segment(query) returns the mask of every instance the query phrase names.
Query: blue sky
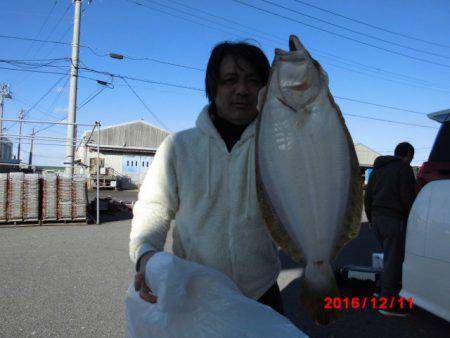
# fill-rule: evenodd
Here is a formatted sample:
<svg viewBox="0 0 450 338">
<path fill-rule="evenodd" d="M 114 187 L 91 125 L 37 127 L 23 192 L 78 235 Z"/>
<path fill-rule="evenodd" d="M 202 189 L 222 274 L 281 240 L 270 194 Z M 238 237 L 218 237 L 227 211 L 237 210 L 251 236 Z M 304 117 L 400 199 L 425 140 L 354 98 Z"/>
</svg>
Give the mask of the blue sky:
<svg viewBox="0 0 450 338">
<path fill-rule="evenodd" d="M 427 158 L 439 125 L 422 114 L 450 108 L 450 2 L 444 0 L 418 1 L 390 0 L 370 1 L 336 0 L 332 1 L 316 0 L 284 0 L 272 2 L 290 9 L 284 9 L 261 0 L 217 1 L 193 0 L 188 2 L 157 0 L 95 0 L 90 4 L 83 0 L 81 44 L 92 48 L 95 54 L 87 48 L 81 48 L 80 55 L 83 67 L 131 77 L 204 89 L 204 70 L 212 47 L 220 41 L 246 39 L 259 45 L 272 62 L 274 47 L 286 49 L 288 36 L 295 33 L 329 74 L 331 90 L 344 115 L 355 143 L 362 143 L 384 154 L 390 154 L 398 142 L 409 141 L 417 148 L 414 164 L 419 164 Z M 72 42 L 73 8 L 70 0 L 17 0 L 0 2 L 0 34 L 66 42 Z M 50 89 L 49 94 L 27 115 L 27 119 L 54 120 L 65 117 L 68 103 L 67 77 L 62 75 L 20 72 L 1 69 L 12 65 L 0 62 L 0 83 L 10 83 L 14 98 L 5 102 L 5 118 L 16 118 L 20 108 L 29 109 Z M 207 101 L 202 91 L 127 80 L 155 115 L 173 132 L 193 127 L 198 114 Z M 80 75 L 113 83 L 114 88 L 107 88 L 78 111 L 77 122 L 90 124 L 99 119 L 104 126 L 142 119 L 155 125 L 161 126 L 120 78 L 84 71 Z M 0 38 L 0 60 L 51 59 L 71 57 L 70 46 Z M 62 164 L 65 147 L 38 144 L 35 149 L 34 164 Z M 94 80 L 79 79 L 78 104 L 82 103 L 101 88 Z M 135 58 L 145 58 L 194 67 L 201 70 L 188 69 L 145 60 L 116 60 L 104 55 L 110 52 L 120 53 Z M 364 25 L 303 4 L 310 4 L 387 30 L 416 38 L 409 38 Z M 65 127 L 52 127 L 38 135 L 50 137 L 65 137 Z M 350 116 L 356 115 L 428 126 L 432 128 L 396 124 Z M 63 68 L 41 67 L 42 71 L 64 72 L 68 65 L 66 59 L 51 63 Z M 401 108 L 410 112 L 359 103 L 342 98 Z M 274 15 L 246 6 L 242 2 L 280 15 Z M 22 158 L 27 158 L 29 145 L 24 144 Z M 18 134 L 17 125 L 8 129 L 7 133 Z M 30 134 L 32 126 L 24 125 L 24 134 Z M 87 128 L 79 128 L 79 136 Z M 332 26 L 318 19 L 343 27 Z M 39 139 L 36 143 L 50 143 Z M 178 4 L 188 4 L 191 9 Z"/>
</svg>

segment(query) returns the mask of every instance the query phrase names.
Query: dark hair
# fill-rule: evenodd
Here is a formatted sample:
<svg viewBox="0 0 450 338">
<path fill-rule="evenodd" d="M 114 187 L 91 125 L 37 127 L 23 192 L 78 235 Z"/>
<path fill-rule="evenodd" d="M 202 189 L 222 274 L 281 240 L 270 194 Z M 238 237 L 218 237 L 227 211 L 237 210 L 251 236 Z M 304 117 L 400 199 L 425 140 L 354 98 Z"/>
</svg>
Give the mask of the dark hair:
<svg viewBox="0 0 450 338">
<path fill-rule="evenodd" d="M 268 59 L 260 48 L 245 42 L 237 42 L 235 43 L 226 41 L 215 46 L 212 51 L 208 62 L 205 79 L 205 84 L 206 96 L 211 104 L 215 98 L 217 93 L 217 89 L 220 79 L 220 66 L 222 61 L 226 56 L 230 55 L 237 61 L 238 58 L 242 58 L 250 64 L 260 78 L 262 84 L 266 85 L 269 76 L 270 66 Z"/>
<path fill-rule="evenodd" d="M 399 143 L 396 147 L 394 153 L 395 156 L 404 157 L 408 155 L 409 153 L 412 155 L 414 155 L 415 150 L 413 146 L 410 143 L 406 142 L 401 142 L 403 143 Z"/>
</svg>

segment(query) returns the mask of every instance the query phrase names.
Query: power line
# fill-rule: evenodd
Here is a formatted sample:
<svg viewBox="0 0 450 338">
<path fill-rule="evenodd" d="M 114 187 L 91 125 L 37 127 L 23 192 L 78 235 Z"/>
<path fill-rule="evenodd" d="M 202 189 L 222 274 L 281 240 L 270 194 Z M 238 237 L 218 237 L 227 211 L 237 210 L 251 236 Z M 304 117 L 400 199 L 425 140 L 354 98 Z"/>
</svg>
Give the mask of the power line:
<svg viewBox="0 0 450 338">
<path fill-rule="evenodd" d="M 77 111 L 79 111 L 86 105 L 90 102 L 96 97 L 104 90 L 108 87 L 104 86 L 102 88 L 96 89 L 96 91 L 92 94 L 82 103 L 77 107 Z"/>
<path fill-rule="evenodd" d="M 150 3 L 155 4 L 164 8 L 169 9 L 176 12 L 193 17 L 202 21 L 206 21 L 211 23 L 215 25 L 222 26 L 215 21 L 208 18 L 202 17 L 180 9 L 178 9 L 168 5 L 159 3 L 158 1 L 152 0 L 143 0 Z M 254 35 L 256 35 L 253 31 L 249 32 L 236 28 L 233 28 L 233 30 L 239 32 L 239 33 L 243 33 L 247 35 L 249 34 Z"/>
<path fill-rule="evenodd" d="M 115 78 L 125 79 L 134 81 L 147 83 L 160 85 L 172 87 L 180 88 L 197 91 L 204 92 L 204 90 L 196 87 L 186 86 L 184 85 L 165 82 L 139 78 L 112 73 L 104 71 L 99 71 L 91 68 L 85 67 L 80 67 L 81 70 L 85 70 L 87 71 L 105 75 Z"/>
<path fill-rule="evenodd" d="M 144 101 L 142 99 L 126 80 L 125 78 L 121 78 L 133 93 L 139 100 L 142 103 L 146 109 L 154 118 L 160 125 L 166 129 L 166 130 L 171 131 L 158 117 L 155 113 L 151 111 Z"/>
<path fill-rule="evenodd" d="M 51 40 L 47 40 L 31 38 L 16 36 L 6 35 L 0 34 L 0 38 L 18 40 L 34 42 L 38 42 L 49 43 L 59 45 L 73 46 L 71 45 L 73 44 L 66 42 Z M 80 45 L 82 44 L 78 45 L 82 48 L 85 48 L 89 50 L 94 54 L 98 56 L 107 56 L 110 54 L 101 54 L 97 52 L 91 47 L 86 45 Z"/>
<path fill-rule="evenodd" d="M 69 3 L 65 10 L 59 18 L 55 25 L 53 27 L 47 35 L 45 39 L 45 40 L 49 39 L 60 23 L 66 15 L 70 9 L 72 5 L 73 4 Z M 41 44 L 38 50 L 35 54 L 36 55 L 38 54 L 41 49 L 43 45 L 44 44 Z M 67 31 L 64 34 L 58 41 L 60 41 L 64 38 L 63 37 Z M 70 29 L 70 27 L 67 28 Z"/>
<path fill-rule="evenodd" d="M 424 116 L 428 115 L 425 113 L 407 109 L 396 107 L 385 105 L 378 104 L 370 102 L 360 100 L 344 97 L 333 95 L 333 97 L 338 99 L 355 102 L 363 104 L 370 105 L 378 107 L 387 108 L 394 110 L 402 111 L 411 113 L 418 114 Z"/>
<path fill-rule="evenodd" d="M 36 39 L 40 35 L 43 29 L 47 23 L 56 6 L 57 2 L 58 1 L 54 1 L 53 6 L 52 6 L 43 23 L 35 37 Z M 28 49 L 25 55 L 28 55 L 33 46 L 32 44 Z"/>
<path fill-rule="evenodd" d="M 65 74 L 57 80 L 56 83 L 51 86 L 49 90 L 44 93 L 30 108 L 26 110 L 24 117 L 25 117 L 25 115 L 30 113 L 41 101 L 46 98 L 48 94 L 50 94 L 53 89 L 60 83 L 62 79 L 68 75 L 69 74 Z M 10 129 L 17 124 L 17 122 L 15 122 L 6 129 L 8 130 Z"/>
<path fill-rule="evenodd" d="M 426 128 L 433 129 L 437 129 L 437 127 L 430 126 L 417 124 L 405 122 L 390 120 L 372 117 L 359 115 L 355 114 L 344 113 L 343 115 L 345 116 L 349 116 L 359 118 L 374 120 L 378 121 L 391 123 L 395 124 L 412 126 Z"/>
<path fill-rule="evenodd" d="M 403 48 L 418 52 L 435 56 L 447 59 L 450 59 L 450 57 L 445 55 L 439 54 L 424 50 L 405 45 L 392 41 L 384 39 L 362 32 L 340 25 L 306 14 L 296 10 L 273 2 L 268 0 L 259 0 L 259 1 L 270 4 L 270 5 L 287 10 L 300 15 L 338 28 L 357 34 L 376 40 Z"/>
<path fill-rule="evenodd" d="M 447 68 L 450 68 L 450 65 L 432 61 L 425 59 L 413 56 L 399 52 L 386 48 L 369 43 L 338 33 L 327 30 L 286 16 L 249 4 L 239 0 L 231 0 L 244 6 L 252 8 L 270 15 L 279 17 L 284 19 L 290 21 L 301 24 L 314 29 L 351 41 L 389 53 L 425 63 L 436 65 Z"/>
<path fill-rule="evenodd" d="M 397 32 L 378 26 L 359 20 L 346 16 L 330 10 L 325 9 L 321 7 L 298 0 L 294 0 L 294 1 L 313 8 L 317 9 L 321 11 L 326 12 L 345 19 L 379 30 L 392 34 L 400 36 L 409 39 L 437 46 L 446 48 L 450 48 L 450 46 L 427 40 L 422 39 L 409 35 L 402 33 Z"/>
<path fill-rule="evenodd" d="M 376 73 L 384 72 L 392 76 L 404 78 L 434 85 L 434 84 L 426 80 L 410 76 L 411 75 L 402 74 L 371 66 L 352 60 L 348 60 L 328 52 L 322 51 L 318 49 L 312 48 L 310 49 L 316 51 L 320 55 L 326 55 L 326 57 L 336 58 L 340 62 L 351 64 L 352 66 L 357 65 L 365 68 L 369 68 L 369 71 Z M 222 16 L 216 15 L 209 12 L 186 5 L 176 1 L 171 1 L 171 2 L 187 8 L 222 20 L 243 27 L 252 31 L 256 31 L 264 35 L 271 37 L 270 40 L 276 43 L 285 43 L 284 39 L 280 37 L 249 26 L 243 25 L 233 20 L 231 20 Z M 447 92 L 448 90 L 440 88 L 435 88 L 421 87 L 433 90 L 443 91 Z M 179 67 L 188 68 L 193 68 L 190 66 L 175 64 L 173 64 Z M 126 0 L 129 2 L 145 7 L 147 6 L 135 2 L 131 0 Z M 165 14 L 180 18 L 169 13 L 162 11 Z M 334 65 L 336 67 L 349 70 L 341 66 Z M 410 85 L 411 80 L 407 83 L 401 83 L 405 85 Z M 206 25 L 207 28 L 217 30 L 214 28 Z M 187 21 L 197 24 L 199 23 L 196 22 L 188 20 Z M 151 0 L 144 0 L 148 2 L 156 2 Z M 153 10 L 158 10 L 150 7 L 146 7 Z M 165 63 L 159 60 L 155 62 Z M 173 10 L 177 10 L 172 7 L 169 7 Z M 267 40 L 267 37 L 263 37 L 264 40 Z M 143 60 L 147 58 L 139 58 Z M 370 76 L 369 74 L 365 74 L 366 76 Z M 164 5 L 158 4 L 162 7 Z"/>
<path fill-rule="evenodd" d="M 345 67 L 345 66 L 338 65 L 331 63 L 324 61 L 326 62 L 321 62 L 320 61 L 321 65 L 325 65 L 334 67 L 346 70 L 346 71 L 355 73 L 363 75 L 373 79 L 379 79 L 393 83 L 395 83 L 403 85 L 417 88 L 421 88 L 433 91 L 445 93 L 450 93 L 450 89 L 446 90 L 445 89 L 437 88 L 432 87 L 409 82 L 403 82 L 404 80 L 398 79 L 398 80 L 381 76 L 377 74 L 371 74 Z"/>
<path fill-rule="evenodd" d="M 27 72 L 38 73 L 46 74 L 61 75 L 67 75 L 67 73 L 58 72 L 50 71 L 43 71 L 27 69 L 19 69 L 15 68 L 1 67 L 0 65 L 0 69 L 8 70 L 13 71 Z M 78 78 L 81 78 L 91 80 L 97 82 L 98 80 L 93 78 L 81 75 L 78 75 Z"/>
<path fill-rule="evenodd" d="M 165 14 L 172 17 L 176 18 L 204 27 L 218 31 L 224 33 L 233 35 L 238 37 L 239 38 L 244 38 L 241 36 L 233 33 L 222 29 L 220 28 L 213 27 L 209 25 L 202 23 L 197 22 L 193 20 L 179 16 L 175 14 L 170 13 L 160 9 L 151 7 L 147 5 L 145 5 L 136 1 L 130 0 L 124 0 L 126 1 L 133 4 L 143 7 L 147 9 Z"/>
</svg>

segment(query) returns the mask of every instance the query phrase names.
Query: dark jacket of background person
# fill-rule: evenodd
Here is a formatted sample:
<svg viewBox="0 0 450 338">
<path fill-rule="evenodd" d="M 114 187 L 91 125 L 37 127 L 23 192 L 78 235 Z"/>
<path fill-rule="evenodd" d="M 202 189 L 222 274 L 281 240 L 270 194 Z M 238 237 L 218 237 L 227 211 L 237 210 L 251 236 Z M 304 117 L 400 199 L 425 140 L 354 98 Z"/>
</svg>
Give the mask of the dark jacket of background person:
<svg viewBox="0 0 450 338">
<path fill-rule="evenodd" d="M 374 168 L 370 176 L 364 198 L 365 212 L 370 223 L 373 216 L 381 215 L 394 217 L 406 222 L 413 203 L 416 196 L 415 179 L 412 167 L 401 159 L 394 156 L 379 156 L 374 163 Z"/>
</svg>

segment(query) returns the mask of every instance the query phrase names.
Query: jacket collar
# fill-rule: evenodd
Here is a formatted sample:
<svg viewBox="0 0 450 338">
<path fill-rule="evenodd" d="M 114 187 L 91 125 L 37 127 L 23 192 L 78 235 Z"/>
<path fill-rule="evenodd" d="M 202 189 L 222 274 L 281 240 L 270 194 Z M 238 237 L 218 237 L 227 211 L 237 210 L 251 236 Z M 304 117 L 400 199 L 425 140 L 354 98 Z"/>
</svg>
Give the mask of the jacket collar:
<svg viewBox="0 0 450 338">
<path fill-rule="evenodd" d="M 199 115 L 196 122 L 196 126 L 201 130 L 208 136 L 217 141 L 223 143 L 223 141 L 219 133 L 215 127 L 212 121 L 208 111 L 209 109 L 209 105 L 206 105 L 202 110 Z M 242 135 L 238 143 L 242 143 L 255 135 L 256 131 L 256 119 L 250 123 L 245 130 Z"/>
</svg>

